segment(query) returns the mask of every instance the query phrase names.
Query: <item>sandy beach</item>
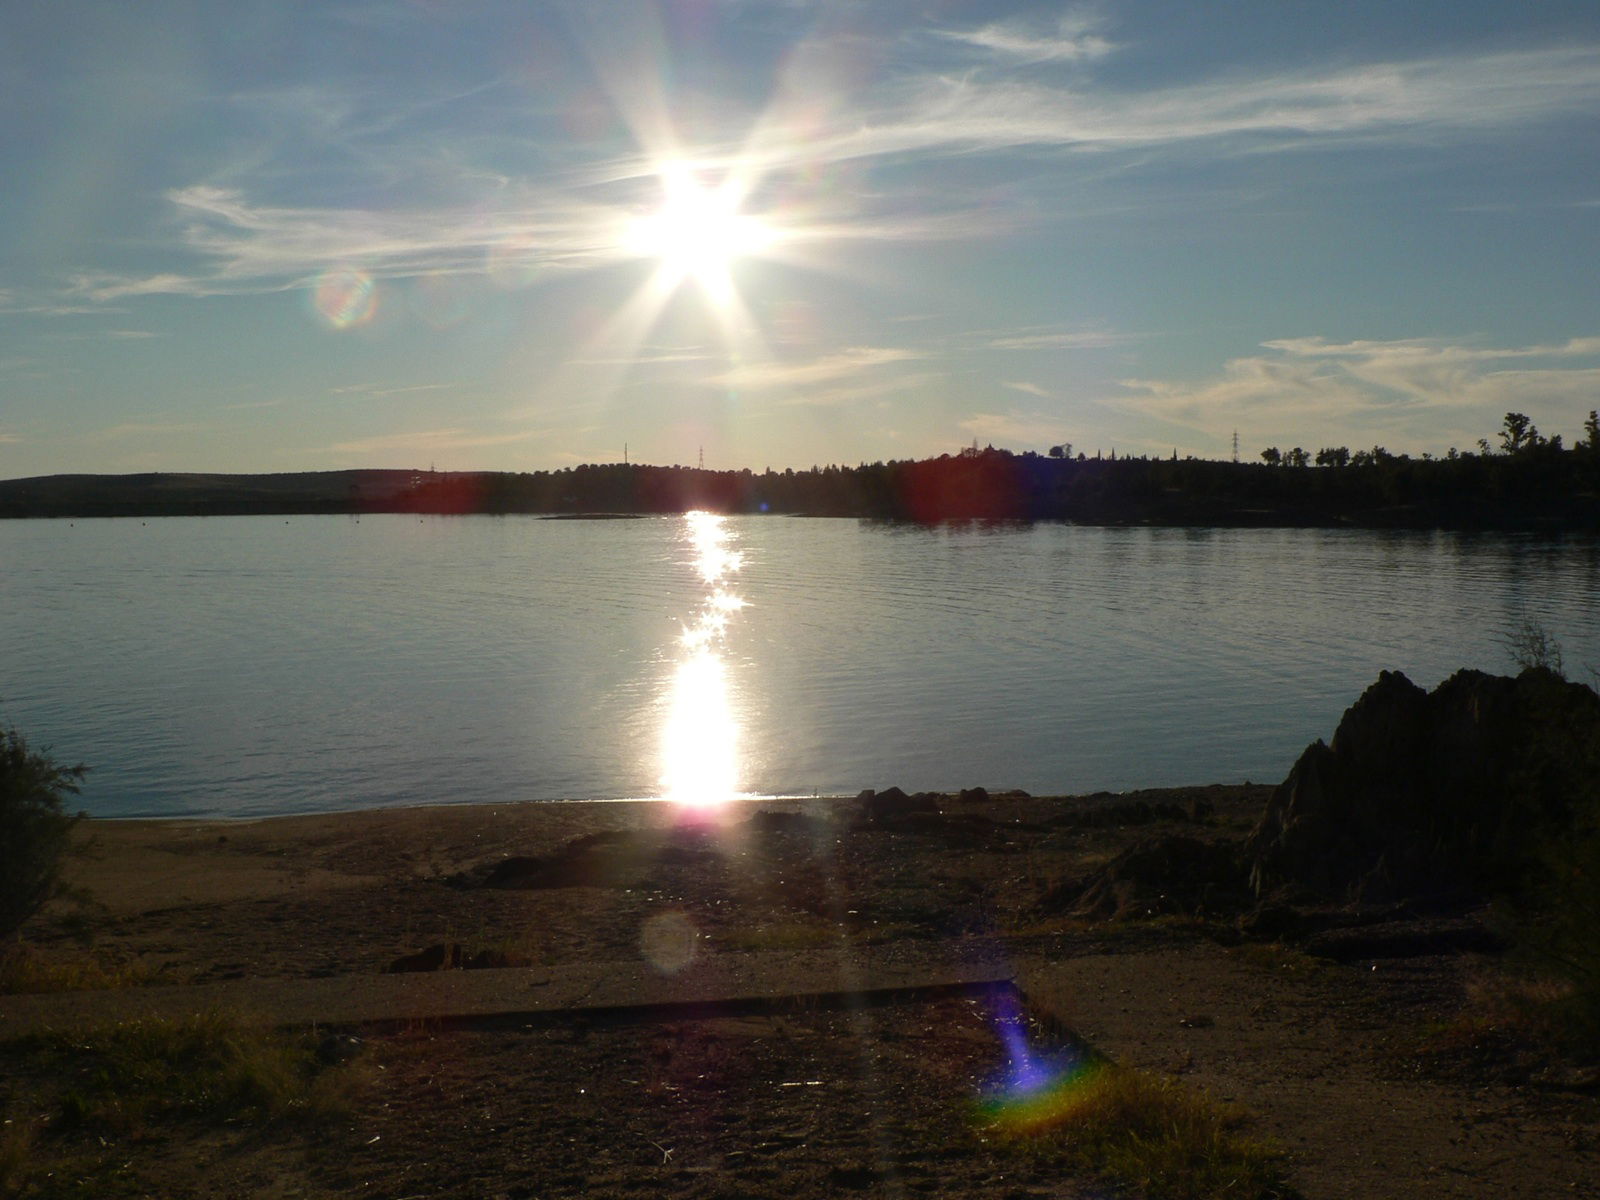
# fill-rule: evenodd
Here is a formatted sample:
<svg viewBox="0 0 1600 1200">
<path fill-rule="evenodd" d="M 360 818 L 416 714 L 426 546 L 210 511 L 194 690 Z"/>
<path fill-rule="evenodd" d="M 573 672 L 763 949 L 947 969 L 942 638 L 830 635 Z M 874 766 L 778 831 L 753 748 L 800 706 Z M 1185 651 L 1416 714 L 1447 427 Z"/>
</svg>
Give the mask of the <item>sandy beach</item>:
<svg viewBox="0 0 1600 1200">
<path fill-rule="evenodd" d="M 999 963 L 1025 1009 L 1019 1021 L 1040 1048 L 1073 1041 L 1234 1106 L 1239 1130 L 1283 1150 L 1287 1187 L 1307 1197 L 1585 1195 L 1600 1189 L 1594 1090 L 1538 1078 L 1454 1035 L 1483 964 L 1468 953 L 1316 957 L 1256 936 L 1178 896 L 1114 914 L 1062 903 L 1120 851 L 1152 835 L 1237 843 L 1254 824 L 1270 789 L 1246 785 L 1092 797 L 944 796 L 880 820 L 859 799 L 742 803 L 714 813 L 686 813 L 666 804 L 581 804 L 397 809 L 240 822 L 85 821 L 68 880 L 93 898 L 89 909 L 53 906 L 25 931 L 40 961 L 95 961 L 156 994 L 245 996 L 293 981 L 389 980 L 427 968 L 484 967 L 486 979 L 578 971 L 685 977 L 720 962 L 812 963 L 818 955 L 916 963 Z M 1002 1144 L 981 1115 L 1009 1059 L 994 992 L 950 987 L 858 1001 L 808 978 L 796 981 L 805 1001 L 591 1013 L 436 1014 L 347 1026 L 365 1081 L 345 1116 L 325 1124 L 149 1132 L 115 1150 L 129 1194 L 180 1196 L 792 1196 L 797 1195 L 1100 1196 L 1105 1188 L 1057 1154 Z M 114 1021 L 139 992 L 98 991 L 93 1012 Z M 49 1000 L 0 996 L 0 1031 L 10 1017 Z M 14 1093 L 8 1118 L 32 1119 Z"/>
</svg>

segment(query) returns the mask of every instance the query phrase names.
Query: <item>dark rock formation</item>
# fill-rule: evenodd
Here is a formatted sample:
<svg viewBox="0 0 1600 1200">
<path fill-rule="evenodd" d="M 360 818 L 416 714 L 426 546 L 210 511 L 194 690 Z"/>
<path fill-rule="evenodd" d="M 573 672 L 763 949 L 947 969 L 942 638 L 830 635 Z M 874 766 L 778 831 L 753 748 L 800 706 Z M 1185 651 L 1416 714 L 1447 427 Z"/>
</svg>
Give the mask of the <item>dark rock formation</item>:
<svg viewBox="0 0 1600 1200">
<path fill-rule="evenodd" d="M 1254 893 L 1380 901 L 1411 897 L 1471 899 L 1515 883 L 1535 839 L 1569 827 L 1579 807 L 1594 804 L 1600 784 L 1600 698 L 1589 689 L 1536 667 L 1513 679 L 1464 669 L 1427 694 L 1398 672 L 1384 672 L 1344 715 L 1329 746 L 1320 741 L 1309 746 L 1270 800 L 1244 851 Z"/>
<path fill-rule="evenodd" d="M 1145 839 L 1117 856 L 1086 881 L 1066 884 L 1046 895 L 1040 905 L 1047 911 L 1067 911 L 1075 915 L 1118 919 L 1174 913 L 1202 915 L 1237 911 L 1249 901 L 1246 877 L 1236 846 L 1179 836 Z"/>
<path fill-rule="evenodd" d="M 923 792 L 909 795 L 897 787 L 892 787 L 881 792 L 866 790 L 858 794 L 856 827 L 863 829 L 898 829 L 916 825 L 928 818 L 937 818 L 941 812 L 936 794 Z"/>
</svg>

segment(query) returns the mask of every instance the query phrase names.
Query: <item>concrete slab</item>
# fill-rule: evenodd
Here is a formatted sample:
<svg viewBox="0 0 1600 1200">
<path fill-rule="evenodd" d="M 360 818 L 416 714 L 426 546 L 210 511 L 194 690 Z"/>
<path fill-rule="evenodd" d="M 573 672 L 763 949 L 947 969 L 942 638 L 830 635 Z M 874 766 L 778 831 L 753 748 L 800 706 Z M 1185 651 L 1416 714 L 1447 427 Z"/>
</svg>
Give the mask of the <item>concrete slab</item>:
<svg viewBox="0 0 1600 1200">
<path fill-rule="evenodd" d="M 241 979 L 194 985 L 0 997 L 0 1039 L 48 1029 L 75 1028 L 152 1017 L 176 1017 L 214 1011 L 234 1012 L 273 1023 L 344 1025 L 639 1010 L 688 1005 L 730 1005 L 957 989 L 1010 982 L 1012 971 L 991 944 L 972 946 L 958 943 L 847 952 L 819 951 L 705 955 L 672 972 L 643 961 L 571 963 L 562 966 L 280 980 Z"/>
</svg>

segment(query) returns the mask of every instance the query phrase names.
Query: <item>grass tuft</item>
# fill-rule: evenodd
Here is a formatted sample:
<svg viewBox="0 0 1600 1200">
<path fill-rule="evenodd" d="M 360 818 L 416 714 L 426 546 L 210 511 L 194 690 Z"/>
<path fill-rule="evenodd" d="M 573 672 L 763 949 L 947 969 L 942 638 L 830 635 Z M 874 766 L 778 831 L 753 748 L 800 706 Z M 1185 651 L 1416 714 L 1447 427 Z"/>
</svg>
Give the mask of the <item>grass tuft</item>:
<svg viewBox="0 0 1600 1200">
<path fill-rule="evenodd" d="M 148 1194 L 148 1181 L 126 1178 L 128 1164 L 118 1157 L 114 1146 L 199 1128 L 323 1121 L 350 1115 L 367 1079 L 366 1068 L 313 1031 L 291 1034 L 229 1014 L 211 1013 L 176 1019 L 145 1019 L 87 1031 L 45 1033 L 0 1043 L 0 1073 L 10 1081 L 3 1094 L 6 1123 L 0 1136 L 0 1195 L 77 1196 Z"/>
<path fill-rule="evenodd" d="M 188 1119 L 219 1123 L 239 1119 L 264 1121 L 335 1116 L 346 1112 L 353 1098 L 349 1070 L 327 1064 L 319 1053 L 319 1040 L 311 1031 L 294 1036 L 223 1013 L 205 1013 L 178 1019 L 156 1018 L 132 1021 L 87 1032 L 37 1034 L 3 1047 L 21 1074 L 36 1081 L 33 1098 L 38 1107 L 54 1110 L 52 1128 L 109 1128 L 126 1131 L 148 1124 Z"/>
<path fill-rule="evenodd" d="M 1000 1144 L 1029 1155 L 1059 1157 L 1070 1166 L 1155 1200 L 1264 1200 L 1295 1195 L 1284 1179 L 1284 1155 L 1270 1144 L 1243 1136 L 1239 1131 L 1249 1118 L 1242 1108 L 1218 1103 L 1177 1081 L 1089 1057 L 1049 1084 L 1025 1095 L 989 1102 L 980 1113 L 984 1131 Z"/>
<path fill-rule="evenodd" d="M 109 964 L 97 958 L 85 956 L 65 958 L 42 955 L 27 945 L 17 944 L 0 952 L 0 994 L 37 994 L 61 992 L 116 989 L 182 981 L 170 972 L 165 974 L 142 963 Z"/>
</svg>

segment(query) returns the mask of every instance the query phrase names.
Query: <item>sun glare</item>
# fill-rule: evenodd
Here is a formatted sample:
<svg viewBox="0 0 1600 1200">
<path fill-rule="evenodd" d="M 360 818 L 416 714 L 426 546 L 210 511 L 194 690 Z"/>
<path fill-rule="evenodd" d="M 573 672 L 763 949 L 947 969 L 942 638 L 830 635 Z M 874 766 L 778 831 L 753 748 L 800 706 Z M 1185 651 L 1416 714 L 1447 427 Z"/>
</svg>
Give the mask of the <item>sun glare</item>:
<svg viewBox="0 0 1600 1200">
<path fill-rule="evenodd" d="M 715 188 L 704 187 L 692 171 L 680 165 L 669 165 L 660 171 L 664 196 L 658 210 L 627 222 L 621 242 L 626 253 L 656 260 L 677 279 L 691 277 L 704 284 L 718 283 L 736 261 L 765 251 L 775 240 L 774 230 L 762 219 L 741 211 L 744 195 L 730 180 Z"/>
<path fill-rule="evenodd" d="M 729 547 L 730 535 L 720 515 L 694 511 L 685 515 L 686 535 L 695 555 L 694 565 L 707 591 L 694 624 L 686 625 L 680 641 L 683 651 L 672 682 L 662 739 L 662 782 L 665 798 L 693 808 L 714 807 L 736 797 L 739 780 L 738 747 L 739 726 L 730 699 L 721 647 L 730 616 L 744 606 L 744 601 L 727 588 L 728 577 L 743 565 L 743 555 Z"/>
</svg>

